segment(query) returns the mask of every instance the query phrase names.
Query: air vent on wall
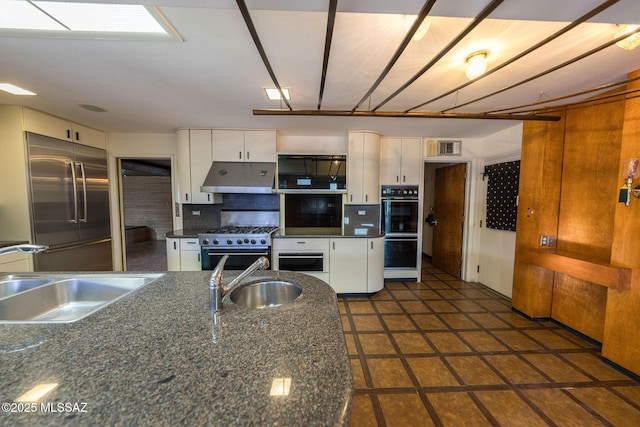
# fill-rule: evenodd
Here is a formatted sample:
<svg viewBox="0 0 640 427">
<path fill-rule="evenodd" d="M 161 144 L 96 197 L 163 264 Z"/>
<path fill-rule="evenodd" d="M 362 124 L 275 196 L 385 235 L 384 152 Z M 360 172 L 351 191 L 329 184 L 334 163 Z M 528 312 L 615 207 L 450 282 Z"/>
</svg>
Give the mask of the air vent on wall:
<svg viewBox="0 0 640 427">
<path fill-rule="evenodd" d="M 446 156 L 461 156 L 461 141 L 457 140 L 428 140 L 427 143 L 427 157 Z"/>
</svg>

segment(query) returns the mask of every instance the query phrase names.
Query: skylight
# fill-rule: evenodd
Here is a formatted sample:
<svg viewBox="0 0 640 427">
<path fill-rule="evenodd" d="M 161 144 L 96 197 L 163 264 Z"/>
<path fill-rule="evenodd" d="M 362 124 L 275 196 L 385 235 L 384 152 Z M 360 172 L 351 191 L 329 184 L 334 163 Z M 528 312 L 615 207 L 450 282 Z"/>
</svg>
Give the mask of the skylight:
<svg viewBox="0 0 640 427">
<path fill-rule="evenodd" d="M 89 37 L 95 33 L 111 35 L 123 34 L 156 35 L 166 36 L 170 34 L 162 23 L 166 24 L 157 10 L 140 5 L 130 4 L 110 4 L 46 1 L 0 0 L 0 30 L 28 30 L 32 32 L 47 31 L 63 35 L 72 35 L 76 32 L 81 33 L 89 33 Z"/>
</svg>

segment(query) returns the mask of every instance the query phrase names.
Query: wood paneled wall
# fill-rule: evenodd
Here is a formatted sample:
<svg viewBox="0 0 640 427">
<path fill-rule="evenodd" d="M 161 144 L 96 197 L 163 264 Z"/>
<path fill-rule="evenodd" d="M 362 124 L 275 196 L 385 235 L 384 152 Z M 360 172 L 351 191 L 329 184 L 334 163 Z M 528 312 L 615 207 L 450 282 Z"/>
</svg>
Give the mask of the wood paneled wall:
<svg viewBox="0 0 640 427">
<path fill-rule="evenodd" d="M 625 106 L 625 101 L 622 97 L 615 102 L 568 108 L 562 114 L 563 120 L 555 123 L 526 123 L 524 127 L 519 211 L 516 245 L 516 267 L 514 271 L 514 290 L 513 307 L 534 318 L 550 317 L 598 341 L 603 340 L 607 293 L 606 287 L 545 269 L 522 261 L 517 252 L 523 249 L 539 249 L 540 235 L 556 236 L 556 250 L 586 259 L 609 262 L 614 234 L 614 220 L 621 181 L 618 174 Z"/>
<path fill-rule="evenodd" d="M 640 293 L 640 199 L 632 198 L 630 207 L 618 202 L 618 192 L 623 183 L 622 174 L 625 158 L 640 158 L 640 98 L 628 95 L 611 102 L 567 108 L 562 114 L 562 120 L 554 123 L 524 123 L 519 205 L 512 304 L 514 308 L 534 318 L 550 317 L 602 343 L 602 355 L 613 362 L 640 375 Z M 536 261 L 545 256 L 538 239 L 544 234 L 557 236 L 557 244 L 553 256 L 576 258 L 585 261 L 580 265 L 609 265 L 614 269 L 624 267 L 631 269 L 630 279 L 626 279 L 626 289 L 604 284 L 593 275 L 575 274 L 584 278 L 593 277 L 593 282 L 576 278 L 566 271 L 561 273 L 539 266 L 552 264 Z M 640 83 L 632 82 L 627 89 L 640 89 Z M 633 73 L 629 77 L 640 77 L 640 70 Z M 640 183 L 640 179 L 635 179 L 634 186 Z"/>
<path fill-rule="evenodd" d="M 631 289 L 624 291 L 610 289 L 608 293 L 605 322 L 602 355 L 617 364 L 639 375 L 640 373 L 640 317 L 640 199 L 633 197 L 629 208 L 620 203 L 616 204 L 614 224 L 614 231 L 611 252 L 611 264 L 628 266 L 632 268 Z M 624 159 L 633 158 L 640 158 L 640 98 L 626 99 L 623 131 L 620 152 L 620 160 L 618 178 L 621 185 L 623 163 Z M 640 89 L 640 83 L 636 81 L 629 84 L 628 89 Z M 640 71 L 636 71 L 629 76 L 636 77 L 640 76 Z M 640 179 L 635 179 L 634 186 L 640 183 Z"/>
<path fill-rule="evenodd" d="M 524 250 L 538 248 L 541 235 L 557 235 L 561 184 L 565 121 L 563 112 L 559 122 L 526 122 L 523 131 L 520 178 L 518 214 L 516 230 L 516 251 L 512 300 L 513 307 L 533 318 L 549 318 L 551 314 L 551 304 L 553 292 L 553 272 L 521 261 L 520 253 Z"/>
</svg>

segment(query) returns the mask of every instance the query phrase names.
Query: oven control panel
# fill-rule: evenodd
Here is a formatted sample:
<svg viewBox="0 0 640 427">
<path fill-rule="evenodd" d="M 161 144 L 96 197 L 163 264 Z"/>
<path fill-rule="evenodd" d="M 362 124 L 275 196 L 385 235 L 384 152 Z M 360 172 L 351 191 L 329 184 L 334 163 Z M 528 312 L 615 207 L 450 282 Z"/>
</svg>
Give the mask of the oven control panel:
<svg viewBox="0 0 640 427">
<path fill-rule="evenodd" d="M 419 186 L 383 186 L 381 189 L 381 196 L 384 198 L 419 198 Z"/>
<path fill-rule="evenodd" d="M 224 236 L 206 237 L 204 236 L 200 237 L 200 246 L 205 247 L 262 247 L 270 245 L 270 238 L 263 236 L 252 236 L 252 237 L 245 235 L 222 235 Z"/>
</svg>

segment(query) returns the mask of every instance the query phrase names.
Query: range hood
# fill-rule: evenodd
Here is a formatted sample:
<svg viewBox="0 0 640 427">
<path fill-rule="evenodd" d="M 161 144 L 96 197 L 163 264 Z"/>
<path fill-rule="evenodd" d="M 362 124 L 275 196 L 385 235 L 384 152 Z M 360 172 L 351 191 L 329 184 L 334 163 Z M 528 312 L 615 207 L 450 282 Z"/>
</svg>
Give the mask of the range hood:
<svg viewBox="0 0 640 427">
<path fill-rule="evenodd" d="M 262 194 L 274 192 L 275 173 L 276 163 L 264 162 L 218 162 L 214 161 L 201 187 L 201 192 L 220 193 L 257 193 Z"/>
</svg>

